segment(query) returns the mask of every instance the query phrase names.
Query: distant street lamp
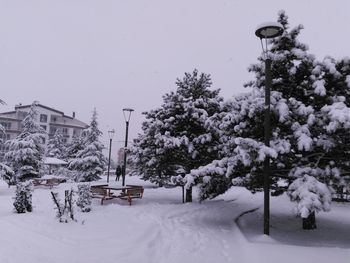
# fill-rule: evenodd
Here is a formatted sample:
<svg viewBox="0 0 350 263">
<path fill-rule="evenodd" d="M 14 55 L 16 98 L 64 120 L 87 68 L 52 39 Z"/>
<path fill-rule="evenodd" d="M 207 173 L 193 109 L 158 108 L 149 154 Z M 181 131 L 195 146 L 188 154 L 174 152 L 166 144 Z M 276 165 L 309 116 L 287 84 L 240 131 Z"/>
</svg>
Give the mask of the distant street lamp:
<svg viewBox="0 0 350 263">
<path fill-rule="evenodd" d="M 271 60 L 268 53 L 268 43 L 267 39 L 274 38 L 282 35 L 283 31 L 283 27 L 280 23 L 272 22 L 268 22 L 262 24 L 258 26 L 255 32 L 255 35 L 260 38 L 263 52 L 265 56 L 265 108 L 264 125 L 265 145 L 269 147 L 270 145 L 271 128 L 270 117 L 270 92 L 272 84 L 271 73 Z M 270 158 L 266 157 L 264 163 L 264 186 L 263 184 L 264 192 L 264 234 L 269 236 L 270 220 L 270 162 Z M 265 39 L 265 48 L 264 46 L 263 39 Z"/>
<path fill-rule="evenodd" d="M 128 135 L 129 122 L 130 120 L 131 114 L 134 110 L 130 108 L 124 108 L 123 111 L 124 118 L 126 123 L 126 132 L 125 139 L 124 156 L 124 163 L 122 171 L 122 186 L 125 186 L 125 181 L 126 169 L 127 157 L 127 153 Z"/>
<path fill-rule="evenodd" d="M 110 139 L 109 150 L 108 166 L 107 179 L 107 183 L 109 183 L 110 168 L 111 154 L 112 140 L 115 132 L 114 128 L 113 130 L 109 130 L 108 133 Z"/>
</svg>

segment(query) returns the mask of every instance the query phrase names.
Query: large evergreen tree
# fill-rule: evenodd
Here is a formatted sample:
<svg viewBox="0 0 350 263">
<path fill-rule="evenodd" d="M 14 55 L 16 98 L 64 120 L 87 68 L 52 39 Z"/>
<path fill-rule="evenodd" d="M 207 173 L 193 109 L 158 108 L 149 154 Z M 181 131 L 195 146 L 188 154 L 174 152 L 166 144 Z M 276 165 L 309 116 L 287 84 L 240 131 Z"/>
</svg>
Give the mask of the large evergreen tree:
<svg viewBox="0 0 350 263">
<path fill-rule="evenodd" d="M 11 179 L 16 182 L 19 180 L 26 180 L 24 179 L 39 177 L 39 171 L 41 167 L 45 150 L 44 144 L 45 132 L 40 126 L 37 122 L 37 112 L 36 107 L 37 103 L 35 101 L 31 107 L 29 112 L 22 122 L 22 131 L 15 139 L 7 141 L 6 143 L 9 149 L 5 156 L 6 163 L 11 167 L 14 172 L 14 178 Z"/>
<path fill-rule="evenodd" d="M 186 73 L 183 79 L 178 79 L 176 83 L 177 87 L 176 91 L 163 96 L 163 104 L 160 108 L 144 113 L 147 119 L 142 125 L 143 133 L 135 141 L 133 153 L 134 166 L 138 173 L 142 175 L 144 179 L 153 181 L 162 184 L 170 183 L 170 178 L 177 175 L 179 170 L 189 173 L 193 169 L 197 168 L 209 162 L 217 157 L 216 145 L 218 144 L 218 138 L 207 128 L 206 123 L 209 117 L 218 112 L 220 103 L 222 99 L 219 95 L 219 90 L 210 90 L 211 84 L 211 80 L 209 75 L 202 73 L 200 75 L 196 69 L 191 73 Z M 187 201 L 191 201 L 191 186 L 189 185 L 186 197 Z M 189 178 L 178 178 L 180 183 L 186 183 Z"/>
<path fill-rule="evenodd" d="M 75 180 L 81 182 L 98 180 L 102 174 L 104 166 L 106 163 L 106 159 L 102 153 L 104 146 L 99 140 L 102 133 L 98 128 L 97 115 L 96 108 L 93 112 L 92 119 L 89 128 L 83 131 L 84 143 L 84 148 L 78 151 L 75 158 L 71 159 L 69 163 L 69 169 L 74 170 L 75 174 Z"/>
<path fill-rule="evenodd" d="M 272 61 L 272 75 L 273 79 L 271 97 L 272 121 L 272 136 L 269 148 L 264 145 L 264 135 L 263 131 L 264 121 L 263 115 L 264 111 L 265 65 L 263 57 L 259 57 L 259 63 L 249 67 L 249 71 L 255 73 L 255 79 L 245 86 L 252 88 L 251 92 L 236 97 L 222 105 L 222 112 L 211 117 L 210 122 L 219 135 L 221 143 L 219 147 L 221 158 L 190 172 L 194 179 L 200 177 L 204 178 L 201 187 L 201 198 L 213 197 L 223 192 L 234 184 L 242 185 L 254 192 L 262 189 L 263 177 L 263 162 L 268 155 L 273 159 L 271 166 L 272 171 L 270 179 L 273 193 L 277 194 L 286 191 L 291 183 L 290 193 L 295 192 L 296 185 L 310 196 L 325 194 L 330 195 L 330 191 L 313 191 L 310 182 L 320 189 L 324 189 L 323 185 L 336 184 L 344 179 L 349 173 L 349 151 L 345 148 L 349 141 L 350 129 L 348 100 L 349 92 L 349 60 L 338 62 L 328 58 L 321 62 L 316 61 L 314 57 L 308 53 L 307 46 L 297 41 L 302 25 L 289 30 L 288 19 L 284 12 L 280 12 L 278 19 L 285 31 L 281 37 L 276 38 L 271 41 L 271 51 L 268 55 Z M 324 201 L 324 206 L 317 206 L 309 205 L 308 212 L 298 213 L 303 217 L 309 217 L 313 220 L 315 211 L 328 210 L 328 203 Z M 330 197 L 319 196 L 320 199 L 330 200 Z M 311 177 L 316 180 L 302 180 Z M 311 223 L 306 225 L 316 226 Z"/>
</svg>

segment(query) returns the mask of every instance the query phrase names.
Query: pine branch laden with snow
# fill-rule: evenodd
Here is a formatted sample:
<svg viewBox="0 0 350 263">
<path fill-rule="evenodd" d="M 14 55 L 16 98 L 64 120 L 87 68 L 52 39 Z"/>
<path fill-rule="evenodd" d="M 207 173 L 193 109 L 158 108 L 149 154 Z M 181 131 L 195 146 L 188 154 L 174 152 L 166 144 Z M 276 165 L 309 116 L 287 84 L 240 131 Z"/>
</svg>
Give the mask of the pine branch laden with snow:
<svg viewBox="0 0 350 263">
<path fill-rule="evenodd" d="M 331 105 L 327 105 L 323 107 L 322 107 L 321 111 L 326 114 L 327 122 L 327 124 L 326 129 L 328 133 L 333 133 L 339 129 L 345 129 L 349 131 L 350 129 L 350 108 L 346 105 L 344 101 L 340 101 L 342 102 L 336 102 Z"/>
<path fill-rule="evenodd" d="M 7 182 L 8 185 L 12 185 L 16 183 L 13 181 L 15 172 L 8 166 L 6 164 L 0 163 L 0 176 L 3 180 Z"/>
<path fill-rule="evenodd" d="M 73 136 L 72 141 L 70 142 L 66 145 L 66 149 L 63 156 L 63 160 L 69 161 L 70 160 L 76 158 L 78 152 L 84 148 L 84 142 L 85 144 L 84 137 L 82 136 Z"/>
<path fill-rule="evenodd" d="M 288 195 L 292 201 L 296 203 L 295 211 L 297 215 L 303 218 L 307 218 L 312 212 L 326 211 L 330 211 L 331 201 L 331 192 L 328 187 L 324 184 L 320 182 L 314 177 L 304 174 L 301 178 L 297 178 L 288 188 Z"/>
<path fill-rule="evenodd" d="M 46 155 L 50 157 L 54 157 L 60 159 L 65 159 L 66 153 L 66 145 L 64 142 L 64 140 L 63 135 L 59 129 L 57 129 L 54 134 L 53 138 L 48 141 L 47 149 L 47 153 Z"/>
</svg>

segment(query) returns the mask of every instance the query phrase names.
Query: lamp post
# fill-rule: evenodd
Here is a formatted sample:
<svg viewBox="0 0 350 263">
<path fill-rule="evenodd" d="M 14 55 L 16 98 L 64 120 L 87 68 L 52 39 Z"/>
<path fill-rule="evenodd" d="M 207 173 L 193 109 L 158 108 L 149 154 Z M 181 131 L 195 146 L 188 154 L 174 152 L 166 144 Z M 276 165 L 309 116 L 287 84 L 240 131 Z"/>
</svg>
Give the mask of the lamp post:
<svg viewBox="0 0 350 263">
<path fill-rule="evenodd" d="M 270 118 L 270 92 L 272 84 L 271 75 L 271 60 L 268 54 L 268 43 L 267 39 L 274 38 L 283 34 L 283 28 L 281 24 L 274 22 L 268 22 L 262 24 L 258 26 L 255 32 L 255 35 L 260 38 L 263 52 L 265 56 L 265 99 L 264 134 L 265 138 L 264 142 L 266 146 L 270 146 L 271 127 Z M 269 236 L 270 220 L 270 158 L 266 156 L 264 163 L 264 180 L 263 184 L 264 192 L 264 234 Z M 265 39 L 265 49 L 264 46 L 263 39 Z"/>
<path fill-rule="evenodd" d="M 108 133 L 110 139 L 109 150 L 108 166 L 107 179 L 107 183 L 109 183 L 110 167 L 111 153 L 112 141 L 113 135 L 114 137 L 115 130 L 113 129 L 114 130 L 109 130 Z"/>
<path fill-rule="evenodd" d="M 122 171 L 122 186 L 125 186 L 125 181 L 126 169 L 127 157 L 127 153 L 128 135 L 129 122 L 130 120 L 131 114 L 134 110 L 130 108 L 124 108 L 123 111 L 124 118 L 126 123 L 126 130 L 125 139 L 124 156 L 124 163 Z"/>
</svg>

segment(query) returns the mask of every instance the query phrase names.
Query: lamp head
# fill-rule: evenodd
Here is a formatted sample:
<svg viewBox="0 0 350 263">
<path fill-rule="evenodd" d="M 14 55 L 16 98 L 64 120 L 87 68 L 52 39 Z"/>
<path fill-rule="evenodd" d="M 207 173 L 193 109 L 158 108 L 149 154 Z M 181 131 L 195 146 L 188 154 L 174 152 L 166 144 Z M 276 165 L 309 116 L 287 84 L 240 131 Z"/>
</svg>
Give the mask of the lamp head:
<svg viewBox="0 0 350 263">
<path fill-rule="evenodd" d="M 127 123 L 129 122 L 131 114 L 134 110 L 135 109 L 129 108 L 124 108 L 123 111 L 124 118 Z"/>
<path fill-rule="evenodd" d="M 124 108 L 123 111 L 125 112 L 126 111 L 131 112 L 135 110 L 131 108 Z"/>
<path fill-rule="evenodd" d="M 110 139 L 112 139 L 114 135 L 115 131 L 114 129 L 110 130 L 109 129 L 108 134 Z"/>
<path fill-rule="evenodd" d="M 266 22 L 261 24 L 256 28 L 255 35 L 261 39 L 263 38 L 267 39 L 270 38 L 274 38 L 278 36 L 281 36 L 284 30 L 282 25 L 280 23 L 274 22 Z"/>
</svg>

